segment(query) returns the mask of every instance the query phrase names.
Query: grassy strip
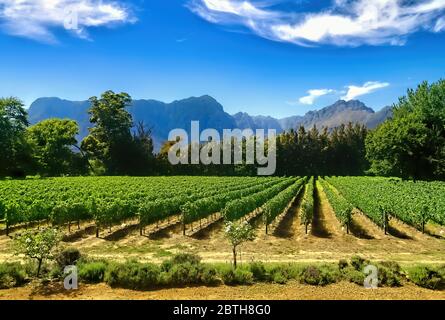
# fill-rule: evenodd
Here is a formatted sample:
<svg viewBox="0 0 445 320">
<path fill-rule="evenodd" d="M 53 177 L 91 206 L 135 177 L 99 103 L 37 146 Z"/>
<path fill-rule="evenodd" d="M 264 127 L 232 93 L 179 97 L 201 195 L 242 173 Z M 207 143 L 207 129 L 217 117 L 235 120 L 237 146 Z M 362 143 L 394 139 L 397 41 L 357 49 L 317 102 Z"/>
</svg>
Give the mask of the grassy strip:
<svg viewBox="0 0 445 320">
<path fill-rule="evenodd" d="M 337 193 L 335 191 L 331 185 L 324 179 L 319 179 L 320 183 L 326 196 L 334 211 L 341 225 L 346 227 L 348 233 L 349 233 L 349 229 L 352 217 L 353 206 L 347 200 Z"/>
<path fill-rule="evenodd" d="M 306 190 L 301 204 L 301 223 L 305 225 L 305 232 L 307 235 L 308 231 L 308 226 L 312 223 L 314 214 L 314 186 L 315 182 L 314 177 L 311 177 L 308 182 L 306 186 Z"/>
<path fill-rule="evenodd" d="M 161 264 L 141 263 L 133 260 L 122 263 L 118 263 L 101 260 L 91 260 L 84 258 L 72 251 L 68 253 L 62 253 L 52 267 L 45 269 L 45 281 L 63 281 L 63 273 L 64 265 L 76 264 L 81 283 L 97 283 L 104 282 L 111 286 L 136 290 L 149 290 L 166 287 L 200 286 L 237 285 L 249 285 L 260 282 L 284 284 L 292 280 L 305 284 L 317 286 L 323 286 L 341 281 L 347 281 L 363 286 L 366 275 L 363 271 L 367 265 L 372 264 L 378 268 L 379 286 L 397 287 L 408 281 L 425 288 L 439 290 L 445 289 L 445 265 L 433 267 L 424 265 L 416 265 L 402 268 L 396 262 L 373 262 L 357 257 L 353 257 L 348 261 L 342 260 L 337 263 L 270 263 L 254 262 L 242 265 L 235 270 L 230 264 L 210 264 L 202 263 L 200 257 L 192 254 L 179 254 L 165 261 Z M 22 286 L 32 279 L 33 269 L 28 265 L 22 265 L 18 263 L 0 264 L 0 289 Z"/>
</svg>

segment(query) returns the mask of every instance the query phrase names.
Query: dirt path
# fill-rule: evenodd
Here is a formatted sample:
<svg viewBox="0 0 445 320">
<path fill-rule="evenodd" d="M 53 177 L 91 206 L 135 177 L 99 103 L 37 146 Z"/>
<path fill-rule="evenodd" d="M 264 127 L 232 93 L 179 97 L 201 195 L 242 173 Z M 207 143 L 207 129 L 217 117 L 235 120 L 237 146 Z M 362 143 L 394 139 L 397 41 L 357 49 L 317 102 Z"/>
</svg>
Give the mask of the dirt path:
<svg viewBox="0 0 445 320">
<path fill-rule="evenodd" d="M 324 193 L 317 182 L 317 193 L 315 219 L 313 231 L 306 235 L 300 219 L 300 201 L 297 200 L 275 229 L 267 235 L 260 215 L 253 222 L 257 222 L 257 238 L 253 241 L 241 245 L 242 262 L 258 261 L 271 262 L 337 262 L 341 259 L 348 259 L 356 254 L 371 260 L 392 260 L 404 264 L 426 263 L 437 264 L 445 264 L 445 240 L 426 235 L 394 220 L 390 223 L 394 229 L 403 232 L 410 237 L 398 237 L 387 235 L 365 216 L 357 213 L 352 217 L 357 229 L 352 228 L 352 234 L 348 235 L 341 227 Z M 104 238 L 96 238 L 94 233 L 86 232 L 80 237 L 76 237 L 63 245 L 77 247 L 82 253 L 91 257 L 123 261 L 130 259 L 137 259 L 143 262 L 161 262 L 176 253 L 187 252 L 200 255 L 205 263 L 219 262 L 228 263 L 232 260 L 231 246 L 225 235 L 223 222 L 221 220 L 211 224 L 192 236 L 182 236 L 181 224 L 176 224 L 147 236 L 139 236 L 139 230 L 132 230 L 123 236 L 122 235 L 107 237 L 107 231 L 103 231 Z M 21 260 L 14 252 L 11 238 L 0 236 L 0 262 Z"/>
<path fill-rule="evenodd" d="M 358 210 L 354 210 L 353 212 L 351 224 L 351 231 L 353 235 L 359 238 L 364 239 L 381 239 L 385 237 L 384 232 L 366 216 Z"/>
<path fill-rule="evenodd" d="M 302 230 L 303 226 L 301 225 L 300 212 L 300 208 L 302 199 L 305 191 L 305 187 L 303 187 L 299 194 L 294 201 L 293 205 L 289 209 L 287 213 L 273 231 L 273 236 L 284 239 L 296 239 L 300 238 L 303 234 Z"/>
<path fill-rule="evenodd" d="M 422 241 L 424 241 L 432 237 L 430 235 L 424 234 L 415 228 L 408 225 L 396 218 L 392 217 L 391 218 L 389 222 L 389 230 L 390 234 L 402 239 L 412 239 Z"/>
<path fill-rule="evenodd" d="M 440 239 L 445 239 L 445 226 L 441 226 L 437 224 L 429 221 L 425 227 L 425 231 L 430 235 Z"/>
<path fill-rule="evenodd" d="M 311 231 L 314 236 L 322 238 L 327 238 L 340 237 L 344 235 L 344 232 L 338 220 L 323 191 L 321 184 L 317 181 L 315 186 L 314 205 L 314 217 Z"/>
<path fill-rule="evenodd" d="M 340 300 L 344 299 L 351 300 L 402 300 L 406 299 L 421 300 L 445 300 L 445 292 L 428 290 L 407 283 L 403 287 L 395 288 L 389 288 L 367 289 L 351 283 L 342 282 L 323 287 L 318 287 L 300 284 L 296 282 L 291 282 L 285 285 L 271 284 L 257 284 L 250 286 L 241 286 L 195 287 L 164 289 L 149 291 L 137 291 L 122 289 L 113 289 L 105 284 L 91 285 L 80 285 L 80 289 L 68 293 L 58 285 L 43 287 L 35 285 L 30 285 L 26 287 L 4 290 L 0 290 L 0 300 L 7 300 L 19 299 L 46 300 L 120 300 L 124 299 L 133 300 L 174 300 L 203 299 L 214 300 L 218 299 L 225 300 L 273 300 L 277 299 L 284 300 Z"/>
</svg>

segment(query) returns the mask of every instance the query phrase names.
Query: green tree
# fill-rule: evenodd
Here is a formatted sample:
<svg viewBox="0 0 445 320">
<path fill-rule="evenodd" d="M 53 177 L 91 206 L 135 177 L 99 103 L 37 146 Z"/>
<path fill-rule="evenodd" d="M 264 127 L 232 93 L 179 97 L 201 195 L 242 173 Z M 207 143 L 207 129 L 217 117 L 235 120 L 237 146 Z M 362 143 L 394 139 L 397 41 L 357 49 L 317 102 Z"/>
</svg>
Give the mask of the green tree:
<svg viewBox="0 0 445 320">
<path fill-rule="evenodd" d="M 131 97 L 126 93 L 115 93 L 112 91 L 106 91 L 98 98 L 94 96 L 89 99 L 91 103 L 91 107 L 89 111 L 90 117 L 90 122 L 95 126 L 89 129 L 89 135 L 82 141 L 81 148 L 87 152 L 90 158 L 98 160 L 102 163 L 105 168 L 107 174 L 111 174 L 126 173 L 129 167 L 128 158 L 128 148 L 133 142 L 131 132 L 132 122 L 132 118 L 130 114 L 126 109 L 131 103 Z"/>
<path fill-rule="evenodd" d="M 0 176 L 11 175 L 24 175 L 28 163 L 29 165 L 29 155 L 24 136 L 26 128 L 29 124 L 23 102 L 18 99 L 13 97 L 7 98 L 0 98 Z"/>
<path fill-rule="evenodd" d="M 366 147 L 367 157 L 371 163 L 371 173 L 385 175 L 396 175 L 405 178 L 411 178 L 415 179 L 424 178 L 445 178 L 445 160 L 444 156 L 445 144 L 445 81 L 441 80 L 431 85 L 424 81 L 416 90 L 409 89 L 406 97 L 401 97 L 393 109 L 394 113 L 393 118 L 380 125 L 366 140 Z"/>
<path fill-rule="evenodd" d="M 58 230 L 53 228 L 49 228 L 37 232 L 35 231 L 26 231 L 16 238 L 15 239 L 16 249 L 19 254 L 23 254 L 27 257 L 31 259 L 36 260 L 38 264 L 37 269 L 37 277 L 39 277 L 42 265 L 44 261 L 49 259 L 53 259 L 57 247 L 61 240 L 61 236 Z"/>
<path fill-rule="evenodd" d="M 368 166 L 368 163 L 365 156 L 365 141 L 368 131 L 364 125 L 349 123 L 335 128 L 330 132 L 325 126 L 320 132 L 315 125 L 308 132 L 302 125 L 296 130 L 292 129 L 279 135 L 277 139 L 277 175 L 283 175 L 315 176 L 318 175 L 359 175 L 364 173 Z"/>
<path fill-rule="evenodd" d="M 82 160 L 80 154 L 73 152 L 73 147 L 77 145 L 76 135 L 78 134 L 79 130 L 77 123 L 72 120 L 52 119 L 48 119 L 28 128 L 26 135 L 28 143 L 32 148 L 32 155 L 38 165 L 40 173 L 51 176 L 75 172 Z"/>
<path fill-rule="evenodd" d="M 252 227 L 248 222 L 230 222 L 230 221 L 226 223 L 225 229 L 225 233 L 232 246 L 233 260 L 233 264 L 235 269 L 237 266 L 237 250 L 238 246 L 245 242 L 249 241 L 253 241 L 255 237 L 255 231 Z"/>
<path fill-rule="evenodd" d="M 128 161 L 132 164 L 131 167 L 130 173 L 136 175 L 145 175 L 153 173 L 155 165 L 155 158 L 153 153 L 154 149 L 153 140 L 151 134 L 151 130 L 146 127 L 142 121 L 139 121 L 136 125 L 132 143 L 128 146 L 129 148 Z"/>
</svg>

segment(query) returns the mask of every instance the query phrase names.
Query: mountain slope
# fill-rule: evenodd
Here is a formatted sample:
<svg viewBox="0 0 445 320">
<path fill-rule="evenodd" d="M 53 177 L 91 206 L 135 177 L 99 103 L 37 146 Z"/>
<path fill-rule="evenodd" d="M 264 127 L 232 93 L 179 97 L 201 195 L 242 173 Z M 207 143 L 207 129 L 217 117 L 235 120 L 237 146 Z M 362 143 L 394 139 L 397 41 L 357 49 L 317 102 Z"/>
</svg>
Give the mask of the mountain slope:
<svg viewBox="0 0 445 320">
<path fill-rule="evenodd" d="M 334 104 L 315 111 L 310 111 L 303 116 L 294 116 L 276 120 L 272 118 L 273 121 L 269 119 L 265 124 L 262 117 L 252 117 L 245 113 L 239 113 L 233 116 L 237 122 L 238 126 L 243 127 L 246 125 L 253 129 L 260 127 L 269 128 L 274 128 L 274 125 L 280 131 L 298 128 L 301 125 L 307 128 L 311 128 L 315 125 L 319 128 L 325 127 L 332 128 L 340 126 L 342 124 L 350 122 L 355 123 L 360 123 L 365 125 L 369 128 L 374 128 L 392 115 L 391 107 L 387 107 L 378 112 L 374 112 L 374 110 L 368 107 L 363 103 L 357 100 L 348 101 L 340 100 Z"/>
<path fill-rule="evenodd" d="M 306 115 L 289 117 L 281 119 L 265 116 L 250 116 L 249 114 L 240 112 L 232 116 L 225 112 L 222 106 L 213 98 L 209 96 L 202 96 L 166 103 L 154 100 L 134 100 L 128 110 L 131 114 L 135 123 L 141 121 L 152 130 L 153 137 L 155 141 L 155 149 L 159 150 L 162 143 L 168 138 L 168 134 L 172 129 L 179 128 L 189 131 L 191 121 L 199 121 L 201 130 L 208 128 L 213 128 L 219 131 L 236 128 L 244 129 L 249 128 L 254 130 L 259 129 L 275 129 L 278 133 L 302 125 L 308 128 L 313 126 L 333 128 L 348 122 L 361 123 L 371 128 L 375 127 L 386 119 L 391 116 L 391 108 L 387 107 L 376 113 L 360 101 L 354 100 L 348 102 L 341 100 L 332 105 L 316 111 L 310 111 Z M 30 107 L 28 111 L 32 125 L 47 118 L 68 118 L 78 121 L 80 128 L 79 141 L 88 134 L 88 127 L 90 127 L 88 112 L 90 105 L 89 101 L 70 101 L 57 98 L 38 98 Z"/>
<path fill-rule="evenodd" d="M 351 122 L 356 123 L 361 123 L 367 125 L 368 121 L 372 118 L 375 113 L 372 109 L 368 107 L 363 103 L 357 100 L 346 101 L 340 100 L 332 105 L 316 111 L 309 111 L 304 117 L 294 117 L 282 119 L 280 121 L 283 129 L 286 130 L 298 127 L 302 125 L 307 128 L 313 127 L 315 125 L 319 128 L 324 127 L 333 128 L 345 123 Z"/>
<path fill-rule="evenodd" d="M 213 98 L 209 96 L 204 96 L 197 98 L 194 97 L 174 102 L 168 104 L 154 100 L 134 100 L 128 110 L 132 115 L 134 123 L 141 121 L 152 130 L 153 137 L 155 141 L 155 148 L 158 149 L 164 140 L 168 139 L 168 134 L 172 129 L 179 128 L 189 131 L 191 121 L 195 120 L 200 122 L 201 129 L 210 128 L 214 128 L 220 131 L 226 128 L 235 128 L 236 124 L 233 118 L 223 110 L 223 107 Z M 80 129 L 78 140 L 83 139 L 88 133 L 88 127 L 90 127 L 88 112 L 90 105 L 89 101 L 69 101 L 56 98 L 38 98 L 28 109 L 31 125 L 48 118 L 67 118 L 75 120 L 79 123 Z"/>
</svg>

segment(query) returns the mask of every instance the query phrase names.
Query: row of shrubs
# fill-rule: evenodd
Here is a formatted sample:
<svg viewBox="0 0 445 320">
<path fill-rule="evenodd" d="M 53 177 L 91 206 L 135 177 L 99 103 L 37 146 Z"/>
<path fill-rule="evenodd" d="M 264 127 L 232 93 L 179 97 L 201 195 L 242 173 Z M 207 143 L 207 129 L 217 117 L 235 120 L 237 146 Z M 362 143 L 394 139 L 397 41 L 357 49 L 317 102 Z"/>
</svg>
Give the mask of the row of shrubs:
<svg viewBox="0 0 445 320">
<path fill-rule="evenodd" d="M 56 265 L 51 269 L 46 270 L 47 277 L 57 279 L 63 276 L 62 271 L 65 265 L 77 264 L 80 281 L 84 283 L 97 283 L 104 282 L 113 287 L 117 287 L 138 290 L 148 290 L 163 287 L 176 287 L 196 285 L 216 286 L 221 284 L 232 285 L 249 285 L 259 282 L 285 284 L 292 279 L 304 284 L 322 286 L 341 281 L 348 281 L 362 286 L 365 279 L 364 268 L 371 262 L 359 257 L 353 257 L 350 261 L 342 260 L 337 264 L 315 264 L 307 265 L 291 263 L 287 264 L 266 264 L 259 262 L 253 262 L 234 269 L 228 264 L 202 264 L 199 256 L 188 254 L 179 254 L 161 264 L 142 263 L 135 261 L 128 261 L 124 263 L 109 262 L 100 260 L 96 261 L 80 257 L 80 253 L 75 250 L 67 250 L 58 257 Z M 439 290 L 445 288 L 445 266 L 434 268 L 426 266 L 416 266 L 402 270 L 398 264 L 393 262 L 383 262 L 375 264 L 378 268 L 379 286 L 397 287 L 402 285 L 404 281 L 408 280 L 422 287 Z M 0 289 L 23 285 L 27 282 L 30 277 L 29 267 L 14 263 L 0 264 Z"/>
</svg>

